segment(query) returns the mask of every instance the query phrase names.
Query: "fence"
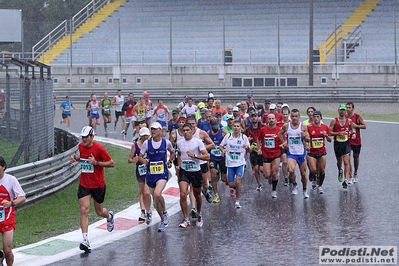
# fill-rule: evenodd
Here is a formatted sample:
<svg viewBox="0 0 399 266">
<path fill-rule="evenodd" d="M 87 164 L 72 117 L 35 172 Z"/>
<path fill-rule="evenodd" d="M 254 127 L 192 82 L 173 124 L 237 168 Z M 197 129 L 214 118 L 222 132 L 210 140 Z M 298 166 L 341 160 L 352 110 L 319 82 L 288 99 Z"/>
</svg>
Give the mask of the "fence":
<svg viewBox="0 0 399 266">
<path fill-rule="evenodd" d="M 0 148 L 1 154 L 8 163 L 9 167 L 32 162 L 48 158 L 54 155 L 54 132 L 53 128 L 54 122 L 54 114 L 53 83 L 49 75 L 46 80 L 44 77 L 44 68 L 47 66 L 34 62 L 22 61 L 15 59 L 9 59 L 5 64 L 1 63 L 6 69 L 6 77 L 0 80 Z M 13 78 L 8 74 L 10 66 L 15 67 L 20 67 L 20 78 Z M 38 67 L 40 70 L 39 77 L 36 76 Z M 48 74 L 50 74 L 49 68 L 47 68 Z"/>
</svg>

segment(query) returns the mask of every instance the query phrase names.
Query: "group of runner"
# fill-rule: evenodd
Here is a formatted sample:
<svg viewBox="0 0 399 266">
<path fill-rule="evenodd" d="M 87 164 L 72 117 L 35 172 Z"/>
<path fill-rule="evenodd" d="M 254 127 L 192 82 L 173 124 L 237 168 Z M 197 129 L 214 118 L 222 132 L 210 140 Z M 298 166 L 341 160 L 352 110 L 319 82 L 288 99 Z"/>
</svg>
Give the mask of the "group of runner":
<svg viewBox="0 0 399 266">
<path fill-rule="evenodd" d="M 323 185 L 325 178 L 326 154 L 326 142 L 334 142 L 334 150 L 337 162 L 338 178 L 345 190 L 350 184 L 358 182 L 359 155 L 361 148 L 360 129 L 365 129 L 366 125 L 361 115 L 354 112 L 354 103 L 339 104 L 337 117 L 332 120 L 329 126 L 323 123 L 321 112 L 312 107 L 307 108 L 308 119 L 302 122 L 298 108 L 290 109 L 289 105 L 281 102 L 273 103 L 268 99 L 259 104 L 254 101 L 252 93 L 247 95 L 247 99 L 233 105 L 228 105 L 226 109 L 222 107 L 221 100 L 215 99 L 213 93 L 209 93 L 205 101 L 196 102 L 186 95 L 171 113 L 160 99 L 154 109 L 146 91 L 136 103 L 132 92 L 125 101 L 120 89 L 114 98 L 108 102 L 109 107 L 115 106 L 115 129 L 120 116 L 122 120 L 122 134 L 125 136 L 131 122 L 133 127 L 133 142 L 128 162 L 136 164 L 136 176 L 139 183 L 141 213 L 139 220 L 148 224 L 152 222 L 151 203 L 151 195 L 156 209 L 161 219 L 158 231 L 163 231 L 169 225 L 169 219 L 162 193 L 169 177 L 168 168 L 175 167 L 180 191 L 180 203 L 183 219 L 179 227 L 190 227 L 192 219 L 196 219 L 196 226 L 203 226 L 201 192 L 209 203 L 218 203 L 221 199 L 218 188 L 220 178 L 230 189 L 230 196 L 235 198 L 234 206 L 240 209 L 241 182 L 248 159 L 257 184 L 256 191 L 262 191 L 262 176 L 268 180 L 271 187 L 271 198 L 277 198 L 277 186 L 280 179 L 290 188 L 293 195 L 298 195 L 298 185 L 295 172 L 297 164 L 301 175 L 302 191 L 304 199 L 309 198 L 307 185 L 309 180 L 312 184 L 312 188 L 320 194 L 324 193 Z M 96 98 L 92 96 L 88 111 L 108 105 L 92 105 Z M 90 116 L 94 134 L 98 117 Z M 351 150 L 355 161 L 353 170 L 350 161 Z"/>
</svg>

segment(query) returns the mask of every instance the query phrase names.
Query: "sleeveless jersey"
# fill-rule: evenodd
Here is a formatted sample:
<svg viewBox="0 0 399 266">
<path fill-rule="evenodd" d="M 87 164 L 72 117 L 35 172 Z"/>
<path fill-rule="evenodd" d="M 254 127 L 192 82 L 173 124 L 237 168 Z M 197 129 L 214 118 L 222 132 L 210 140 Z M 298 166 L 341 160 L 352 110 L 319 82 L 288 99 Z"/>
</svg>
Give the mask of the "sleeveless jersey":
<svg viewBox="0 0 399 266">
<path fill-rule="evenodd" d="M 137 109 L 137 117 L 138 115 L 137 121 L 144 121 L 146 118 L 146 112 L 147 114 L 146 106 L 139 106 L 138 104 Z"/>
<path fill-rule="evenodd" d="M 136 176 L 145 177 L 147 172 L 147 167 L 138 161 L 136 164 Z M 134 142 L 135 148 L 135 155 L 138 156 L 139 156 L 141 149 L 138 145 L 137 142 Z"/>
<path fill-rule="evenodd" d="M 220 161 L 225 160 L 225 156 L 223 156 L 221 150 L 217 148 L 219 146 L 223 139 L 222 129 L 221 130 L 220 128 L 215 136 L 212 131 L 209 131 L 208 134 L 210 138 L 211 138 L 215 145 L 215 148 L 211 149 L 210 152 L 210 160 L 215 161 Z"/>
<path fill-rule="evenodd" d="M 338 142 L 345 142 L 349 141 L 349 130 L 350 132 L 349 125 L 349 119 L 347 118 L 345 118 L 345 123 L 342 127 L 340 124 L 338 118 L 335 118 L 334 132 L 338 132 L 345 131 L 346 133 L 345 135 L 339 136 L 334 136 L 334 140 Z"/>
<path fill-rule="evenodd" d="M 118 95 L 114 97 L 116 97 L 116 100 L 115 111 L 120 112 L 122 111 L 122 107 L 124 104 L 124 97 L 123 95 L 119 96 Z"/>
<path fill-rule="evenodd" d="M 288 123 L 288 128 L 286 134 L 287 136 L 288 150 L 291 154 L 296 155 L 303 155 L 305 152 L 304 144 L 302 140 L 302 123 L 300 122 L 298 127 L 294 130 L 291 126 L 291 122 Z"/>
<path fill-rule="evenodd" d="M 352 145 L 356 146 L 361 145 L 361 140 L 360 129 L 358 128 L 355 129 L 356 134 L 355 139 L 350 138 L 349 140 L 351 145 Z M 360 115 L 356 113 L 353 113 L 352 117 L 350 117 L 350 118 L 354 124 L 359 125 L 361 124 L 358 121 Z"/>
<path fill-rule="evenodd" d="M 111 111 L 111 100 L 109 99 L 102 99 L 103 113 L 104 114 L 109 115 Z"/>
<path fill-rule="evenodd" d="M 146 178 L 152 180 L 160 178 L 168 177 L 168 169 L 166 164 L 167 158 L 166 140 L 164 139 L 161 140 L 161 144 L 159 148 L 155 149 L 152 144 L 153 139 L 149 139 L 148 142 L 148 146 L 147 157 L 149 160 L 149 164 L 147 165 L 147 169 Z"/>
<path fill-rule="evenodd" d="M 99 110 L 99 103 L 98 101 L 94 102 L 96 103 L 90 102 L 91 110 L 90 109 L 91 114 L 98 114 Z"/>
</svg>

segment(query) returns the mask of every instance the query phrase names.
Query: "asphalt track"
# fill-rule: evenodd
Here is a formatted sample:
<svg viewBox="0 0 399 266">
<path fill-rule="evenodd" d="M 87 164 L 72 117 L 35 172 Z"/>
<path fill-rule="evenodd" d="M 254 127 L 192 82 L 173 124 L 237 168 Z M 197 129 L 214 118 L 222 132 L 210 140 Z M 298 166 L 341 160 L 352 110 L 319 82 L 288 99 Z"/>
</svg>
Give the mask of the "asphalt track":
<svg viewBox="0 0 399 266">
<path fill-rule="evenodd" d="M 272 199 L 270 195 L 271 189 L 266 180 L 262 180 L 264 189 L 260 192 L 255 191 L 256 184 L 248 166 L 243 181 L 241 205 L 243 209 L 234 209 L 234 199 L 229 197 L 228 190 L 223 184 L 219 183 L 221 202 L 217 204 L 209 204 L 204 200 L 203 211 L 204 225 L 201 229 L 193 223 L 191 227 L 183 229 L 178 227 L 182 219 L 178 201 L 177 181 L 175 175 L 168 183 L 165 196 L 169 213 L 173 214 L 168 228 L 162 233 L 157 232 L 159 217 L 149 226 L 136 223 L 139 212 L 137 204 L 117 215 L 115 232 L 108 233 L 105 229 L 105 221 L 100 221 L 89 228 L 92 250 L 91 254 L 83 254 L 78 248 L 78 244 L 81 240 L 81 233 L 77 231 L 15 250 L 15 265 L 80 265 L 84 266 L 115 265 L 319 265 L 319 245 L 370 246 L 397 246 L 399 237 L 399 208 L 397 202 L 399 186 L 397 185 L 399 158 L 397 154 L 399 147 L 398 141 L 399 124 L 366 121 L 367 129 L 362 131 L 363 143 L 358 183 L 344 190 L 337 180 L 337 169 L 331 143 L 327 145 L 327 156 L 326 179 L 324 184 L 325 194 L 319 195 L 308 186 L 310 198 L 305 200 L 300 192 L 295 196 L 291 195 L 289 189 L 278 182 L 278 199 Z M 114 133 L 112 129 L 107 135 L 114 142 L 124 145 L 120 140 L 120 129 Z M 76 118 L 71 130 L 78 133 L 84 125 L 85 120 Z M 104 132 L 99 127 L 97 136 L 105 136 Z"/>
</svg>

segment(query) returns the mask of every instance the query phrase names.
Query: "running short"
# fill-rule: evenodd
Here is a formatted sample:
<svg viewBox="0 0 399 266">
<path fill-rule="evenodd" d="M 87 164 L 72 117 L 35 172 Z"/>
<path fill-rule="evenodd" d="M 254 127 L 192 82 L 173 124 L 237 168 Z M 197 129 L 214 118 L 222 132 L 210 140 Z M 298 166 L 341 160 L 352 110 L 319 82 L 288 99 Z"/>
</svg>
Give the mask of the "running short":
<svg viewBox="0 0 399 266">
<path fill-rule="evenodd" d="M 219 165 L 220 173 L 222 174 L 226 174 L 227 172 L 226 163 L 225 165 L 225 160 L 217 161 L 211 160 L 209 164 L 211 169 L 217 169 Z"/>
<path fill-rule="evenodd" d="M 156 122 L 160 123 L 162 126 L 163 127 L 167 127 L 166 121 L 158 120 Z"/>
<path fill-rule="evenodd" d="M 2 234 L 9 231 L 14 230 L 15 230 L 16 226 L 15 228 L 15 224 L 13 225 L 9 225 L 5 224 L 1 226 L 0 227 L 0 233 Z"/>
<path fill-rule="evenodd" d="M 262 166 L 263 164 L 263 159 L 262 155 L 260 155 L 256 152 L 258 151 L 252 151 L 250 154 L 250 161 L 251 165 L 255 166 L 257 165 Z"/>
<path fill-rule="evenodd" d="M 102 188 L 93 188 L 95 189 L 88 188 L 82 187 L 84 186 L 79 185 L 78 190 L 78 199 L 82 198 L 89 195 L 94 199 L 94 201 L 100 204 L 104 202 L 105 195 L 106 191 L 106 185 Z"/>
<path fill-rule="evenodd" d="M 115 109 L 115 117 L 118 118 L 124 115 L 124 112 L 122 111 L 116 111 Z"/>
<path fill-rule="evenodd" d="M 206 163 L 200 164 L 202 174 L 203 173 L 207 173 L 209 170 L 208 166 L 208 162 L 204 162 Z"/>
<path fill-rule="evenodd" d="M 99 119 L 100 117 L 99 113 L 94 114 L 92 113 L 91 112 L 90 117 L 93 119 Z"/>
<path fill-rule="evenodd" d="M 235 177 L 238 176 L 240 178 L 242 178 L 244 173 L 244 169 L 245 165 L 240 165 L 242 166 L 232 167 L 227 167 L 227 182 L 231 182 L 235 181 Z"/>
<path fill-rule="evenodd" d="M 341 157 L 345 155 L 349 155 L 350 153 L 350 145 L 349 141 L 343 142 L 334 141 L 334 149 L 335 155 L 337 158 Z"/>
<path fill-rule="evenodd" d="M 102 111 L 102 116 L 106 116 L 107 117 L 111 116 L 111 113 L 105 113 L 103 109 Z"/>
<path fill-rule="evenodd" d="M 284 148 L 281 147 L 280 150 L 281 150 L 281 154 L 287 154 L 288 150 Z"/>
<path fill-rule="evenodd" d="M 156 187 L 156 183 L 160 180 L 164 180 L 168 181 L 168 175 L 164 176 L 160 177 L 158 176 L 155 178 L 151 178 L 151 176 L 146 176 L 146 180 L 147 184 L 150 188 L 154 188 Z"/>
<path fill-rule="evenodd" d="M 280 157 L 276 157 L 274 158 L 261 158 L 263 159 L 262 162 L 265 163 L 271 163 L 276 159 L 280 159 Z"/>
<path fill-rule="evenodd" d="M 300 165 L 305 162 L 306 158 L 306 152 L 303 154 L 297 155 L 291 154 L 288 150 L 287 154 L 287 158 L 289 159 L 293 159 L 297 161 L 298 165 Z"/>
<path fill-rule="evenodd" d="M 313 157 L 311 158 L 319 159 L 324 156 L 326 156 L 327 153 L 325 152 L 321 154 L 314 154 L 308 153 L 308 156 Z"/>
<path fill-rule="evenodd" d="M 361 145 L 350 145 L 351 149 L 352 150 L 354 154 L 360 154 L 361 149 Z"/>
<path fill-rule="evenodd" d="M 66 119 L 67 117 L 71 117 L 71 114 L 66 114 L 62 113 L 62 119 Z"/>
<path fill-rule="evenodd" d="M 202 186 L 202 175 L 201 171 L 192 172 L 186 171 L 180 168 L 178 182 L 185 182 L 192 185 L 195 188 L 201 188 Z"/>
</svg>

